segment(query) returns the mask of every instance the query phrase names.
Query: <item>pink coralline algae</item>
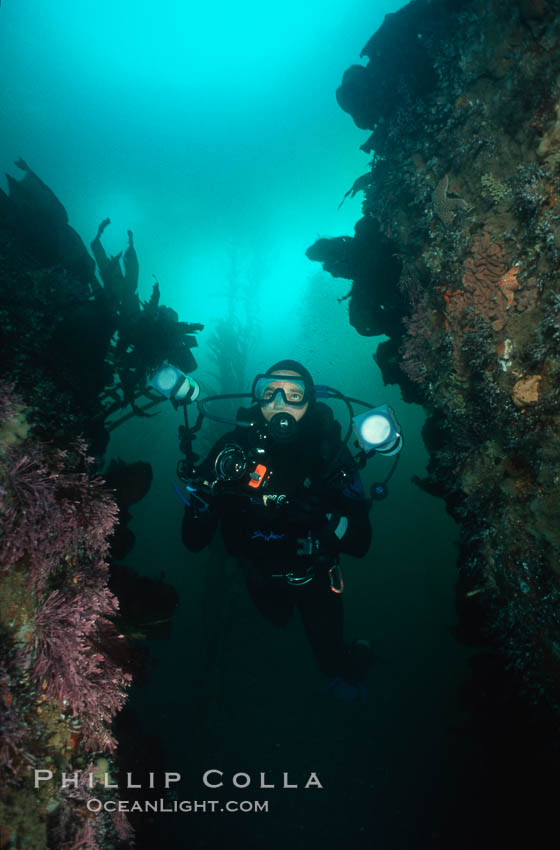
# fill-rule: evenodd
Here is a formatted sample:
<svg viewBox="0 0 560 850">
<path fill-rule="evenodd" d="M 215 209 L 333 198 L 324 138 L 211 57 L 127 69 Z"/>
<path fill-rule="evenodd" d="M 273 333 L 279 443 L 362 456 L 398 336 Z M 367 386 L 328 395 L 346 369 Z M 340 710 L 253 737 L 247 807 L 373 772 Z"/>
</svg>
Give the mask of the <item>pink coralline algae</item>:
<svg viewBox="0 0 560 850">
<path fill-rule="evenodd" d="M 82 747 L 91 750 L 112 750 L 117 745 L 110 728 L 111 720 L 123 705 L 131 678 L 116 660 L 123 657 L 122 640 L 112 621 L 119 604 L 107 587 L 108 565 L 105 559 L 117 517 L 117 506 L 101 479 L 91 473 L 92 459 L 88 457 L 83 441 L 78 440 L 62 451 L 27 434 L 14 442 L 0 441 L 0 496 L 3 504 L 0 519 L 1 552 L 0 557 L 0 625 L 5 633 L 9 663 L 0 674 L 7 688 L 6 704 L 21 707 L 35 701 L 36 727 L 27 730 L 27 740 L 14 739 L 13 751 L 41 753 L 43 731 L 38 726 L 49 713 L 48 707 L 58 705 L 57 718 L 66 718 L 69 739 L 78 732 Z M 0 386 L 0 394 L 9 400 L 3 405 L 4 415 L 10 415 L 9 392 Z M 18 675 L 13 675 L 13 663 L 18 667 Z"/>
<path fill-rule="evenodd" d="M 126 842 L 134 846 L 134 831 L 128 819 L 124 813 L 117 810 L 112 815 L 113 826 L 119 840 Z"/>
<path fill-rule="evenodd" d="M 61 850 L 101 850 L 97 840 L 96 831 L 96 826 L 94 821 L 89 819 L 82 824 L 71 843 L 66 843 Z"/>
<path fill-rule="evenodd" d="M 9 384 L 5 383 L 0 384 L 0 422 L 3 423 L 11 421 L 15 418 L 16 414 L 15 403 L 13 396 L 14 384 Z"/>
<path fill-rule="evenodd" d="M 116 742 L 108 730 L 111 719 L 121 709 L 126 697 L 125 687 L 131 676 L 123 673 L 107 652 L 101 650 L 103 621 L 117 612 L 116 600 L 104 585 L 86 587 L 75 594 L 54 591 L 46 600 L 36 614 L 33 625 L 33 654 L 35 658 L 33 673 L 47 697 L 53 697 L 69 712 L 78 717 L 84 744 L 88 749 L 114 749 Z"/>
<path fill-rule="evenodd" d="M 30 765 L 35 765 L 35 758 L 26 750 L 26 729 L 23 720 L 16 715 L 12 702 L 10 687 L 9 676 L 4 672 L 0 680 L 0 726 L 1 730 L 0 741 L 0 764 L 8 770 L 13 777 L 17 777 L 19 765 L 24 762 Z"/>
<path fill-rule="evenodd" d="M 124 812 L 116 811 L 101 811 L 94 814 L 88 811 L 88 801 L 92 798 L 104 794 L 104 789 L 99 788 L 104 771 L 110 769 L 110 763 L 104 759 L 93 761 L 82 770 L 76 770 L 72 764 L 67 765 L 66 774 L 76 780 L 60 789 L 58 796 L 59 805 L 53 818 L 49 834 L 49 846 L 58 850 L 100 850 L 116 846 L 120 842 L 126 842 L 127 849 L 135 846 L 134 831 Z M 89 779 L 93 774 L 98 778 L 92 788 Z"/>
<path fill-rule="evenodd" d="M 86 471 L 75 471 L 76 464 L 86 468 L 92 463 L 85 453 L 83 444 L 78 442 L 71 451 L 55 450 L 35 443 L 11 448 L 6 455 L 6 474 L 3 478 L 3 548 L 0 558 L 0 570 L 6 570 L 25 557 L 27 562 L 30 583 L 39 589 L 49 574 L 62 560 L 72 564 L 78 557 L 86 571 L 91 558 L 93 567 L 108 551 L 110 537 L 117 520 L 118 510 L 111 496 L 103 487 L 102 478 L 90 477 Z"/>
<path fill-rule="evenodd" d="M 435 327 L 435 318 L 433 312 L 429 309 L 426 297 L 417 299 L 412 315 L 403 320 L 407 331 L 400 352 L 402 356 L 401 367 L 413 382 L 421 384 L 426 380 L 428 370 L 425 364 L 429 357 L 431 351 L 429 342 Z"/>
</svg>

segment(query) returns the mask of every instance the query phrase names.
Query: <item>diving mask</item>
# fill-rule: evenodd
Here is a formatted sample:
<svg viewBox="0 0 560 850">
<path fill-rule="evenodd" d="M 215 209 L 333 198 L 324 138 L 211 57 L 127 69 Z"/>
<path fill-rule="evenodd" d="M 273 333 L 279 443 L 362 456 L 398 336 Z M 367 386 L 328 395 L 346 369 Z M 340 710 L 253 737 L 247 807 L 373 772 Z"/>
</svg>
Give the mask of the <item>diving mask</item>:
<svg viewBox="0 0 560 850">
<path fill-rule="evenodd" d="M 296 376 L 279 374 L 271 375 L 260 374 L 256 376 L 252 389 L 253 399 L 262 407 L 268 405 L 276 406 L 280 404 L 301 408 L 309 401 L 309 394 L 304 379 Z"/>
</svg>

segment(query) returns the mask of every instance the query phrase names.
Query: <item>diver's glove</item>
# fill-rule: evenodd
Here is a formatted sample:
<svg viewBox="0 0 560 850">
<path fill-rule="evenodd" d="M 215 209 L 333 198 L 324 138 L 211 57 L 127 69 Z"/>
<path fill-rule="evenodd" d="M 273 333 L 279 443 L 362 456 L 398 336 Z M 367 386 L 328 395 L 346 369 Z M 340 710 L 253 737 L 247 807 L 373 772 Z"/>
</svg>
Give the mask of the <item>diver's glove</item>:
<svg viewBox="0 0 560 850">
<path fill-rule="evenodd" d="M 304 497 L 290 497 L 281 503 L 277 503 L 273 506 L 279 518 L 291 524 L 299 525 L 316 529 L 322 528 L 327 522 L 326 508 L 321 503 L 319 499 L 310 493 L 306 493 Z"/>
<path fill-rule="evenodd" d="M 229 482 L 216 481 L 212 482 L 200 477 L 192 477 L 186 481 L 184 500 L 193 515 L 200 516 L 209 512 L 213 514 L 223 513 L 233 501 L 236 505 L 240 505 L 244 502 L 243 494 Z"/>
<path fill-rule="evenodd" d="M 192 552 L 199 552 L 210 543 L 217 527 L 219 518 L 216 508 L 210 484 L 201 478 L 192 478 L 187 480 L 183 491 L 177 490 L 185 504 L 185 511 L 182 526 L 182 537 L 184 545 Z"/>
<path fill-rule="evenodd" d="M 188 478 L 185 484 L 185 491 L 182 497 L 186 507 L 186 513 L 193 519 L 199 519 L 208 517 L 216 513 L 216 501 L 211 487 L 208 481 L 198 478 Z"/>
<path fill-rule="evenodd" d="M 235 482 L 223 481 L 217 480 L 211 485 L 209 499 L 212 510 L 221 515 L 227 514 L 232 509 L 238 512 L 245 512 L 255 508 L 251 505 L 250 496 L 237 486 Z"/>
</svg>

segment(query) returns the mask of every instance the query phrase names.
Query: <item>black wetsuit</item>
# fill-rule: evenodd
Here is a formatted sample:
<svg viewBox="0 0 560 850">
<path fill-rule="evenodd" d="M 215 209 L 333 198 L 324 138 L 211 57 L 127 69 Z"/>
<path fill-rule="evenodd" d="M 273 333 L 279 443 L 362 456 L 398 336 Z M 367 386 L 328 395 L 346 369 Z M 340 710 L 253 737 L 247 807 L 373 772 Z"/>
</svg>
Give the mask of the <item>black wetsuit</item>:
<svg viewBox="0 0 560 850">
<path fill-rule="evenodd" d="M 299 422 L 297 439 L 289 443 L 266 442 L 265 455 L 256 457 L 271 474 L 264 488 L 249 488 L 246 480 L 226 485 L 226 493 L 211 500 L 211 509 L 199 511 L 194 501 L 186 510 L 183 525 L 183 542 L 192 551 L 199 551 L 209 543 L 219 523 L 228 553 L 239 558 L 245 572 L 248 589 L 259 611 L 271 622 L 280 626 L 289 621 L 295 605 L 300 609 L 306 633 L 320 669 L 328 676 L 341 675 L 351 681 L 353 674 L 343 639 L 342 599 L 335 570 L 340 552 L 360 557 L 366 554 L 371 538 L 368 506 L 354 462 L 340 438 L 340 427 L 328 406 L 319 402 L 312 406 Z M 215 481 L 215 460 L 224 446 L 239 445 L 249 454 L 255 445 L 254 429 L 239 427 L 218 440 L 207 457 L 197 469 L 197 480 Z M 238 418 L 265 425 L 260 408 L 256 406 L 238 413 Z"/>
</svg>

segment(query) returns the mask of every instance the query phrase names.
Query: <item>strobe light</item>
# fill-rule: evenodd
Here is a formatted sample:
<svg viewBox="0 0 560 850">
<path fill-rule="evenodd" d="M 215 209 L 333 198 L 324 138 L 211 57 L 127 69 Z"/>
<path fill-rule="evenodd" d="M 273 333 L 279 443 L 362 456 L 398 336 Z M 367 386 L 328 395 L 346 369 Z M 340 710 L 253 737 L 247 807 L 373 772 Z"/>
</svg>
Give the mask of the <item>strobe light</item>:
<svg viewBox="0 0 560 850">
<path fill-rule="evenodd" d="M 353 417 L 353 427 L 361 447 L 367 452 L 373 450 L 387 456 L 395 455 L 402 449 L 402 436 L 400 432 L 400 428 L 393 411 L 388 405 L 382 405 L 357 416 Z"/>
<path fill-rule="evenodd" d="M 195 401 L 200 392 L 200 388 L 197 382 L 170 363 L 165 363 L 150 376 L 149 385 L 155 389 L 167 398 L 177 403 L 191 403 Z"/>
</svg>

